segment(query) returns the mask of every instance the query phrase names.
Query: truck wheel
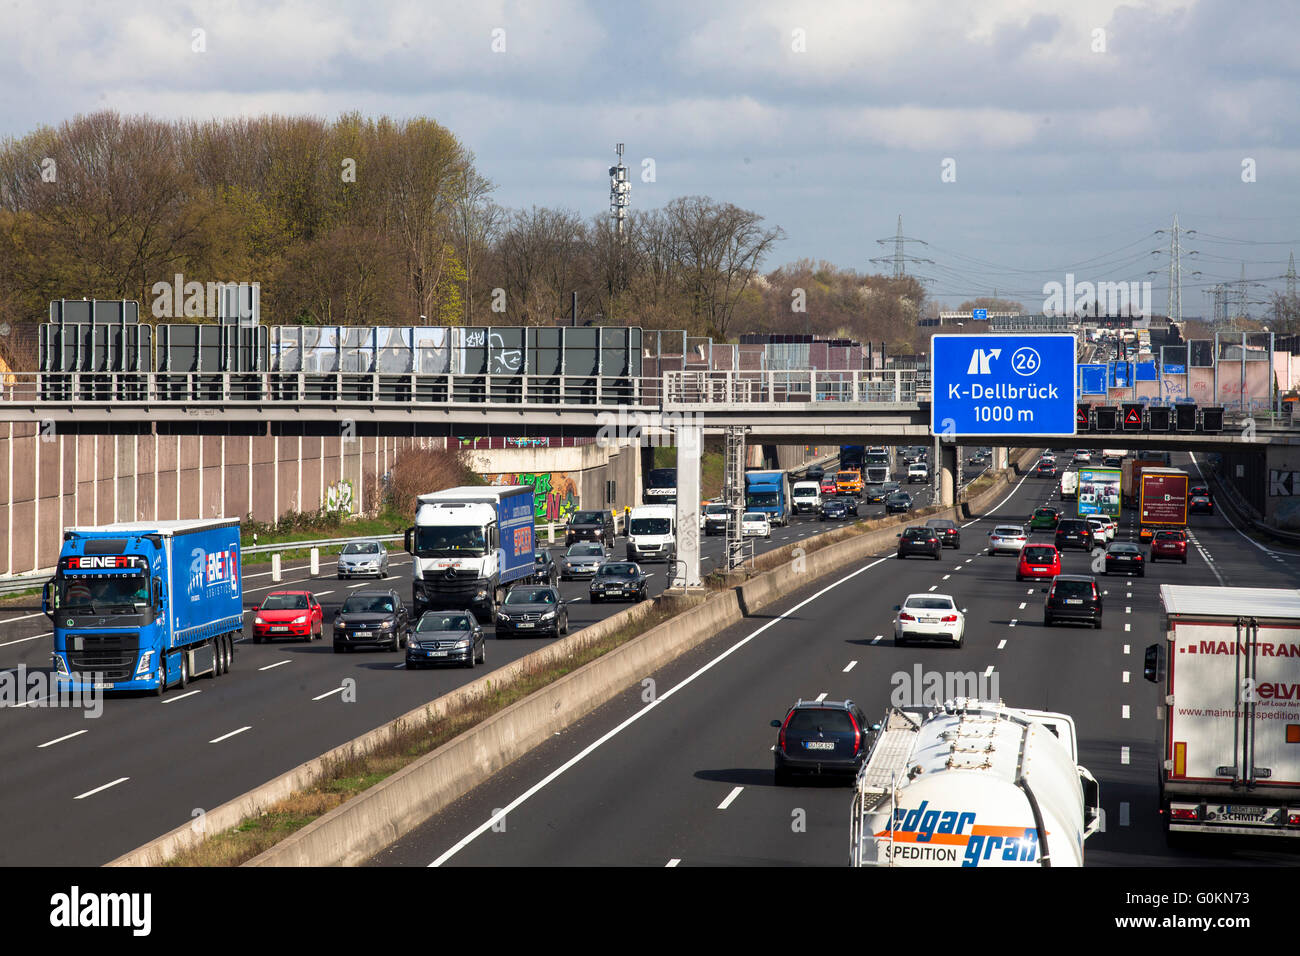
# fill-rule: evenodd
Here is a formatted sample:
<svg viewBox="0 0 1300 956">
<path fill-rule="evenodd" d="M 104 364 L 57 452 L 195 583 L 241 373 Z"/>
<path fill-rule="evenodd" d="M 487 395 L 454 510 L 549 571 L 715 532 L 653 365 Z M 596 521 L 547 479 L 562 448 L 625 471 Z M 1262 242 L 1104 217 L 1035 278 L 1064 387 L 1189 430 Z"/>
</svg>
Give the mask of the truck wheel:
<svg viewBox="0 0 1300 956">
<path fill-rule="evenodd" d="M 168 678 L 167 664 L 165 654 L 160 659 L 158 684 L 155 690 L 155 696 L 162 697 L 166 690 Z"/>
<path fill-rule="evenodd" d="M 213 679 L 219 676 L 223 673 L 224 656 L 224 635 L 213 639 L 212 644 L 214 659 L 214 665 L 212 670 L 209 675 Z"/>
<path fill-rule="evenodd" d="M 183 689 L 188 685 L 189 679 L 188 654 L 187 650 L 182 650 L 180 656 L 180 662 L 178 688 Z"/>
</svg>

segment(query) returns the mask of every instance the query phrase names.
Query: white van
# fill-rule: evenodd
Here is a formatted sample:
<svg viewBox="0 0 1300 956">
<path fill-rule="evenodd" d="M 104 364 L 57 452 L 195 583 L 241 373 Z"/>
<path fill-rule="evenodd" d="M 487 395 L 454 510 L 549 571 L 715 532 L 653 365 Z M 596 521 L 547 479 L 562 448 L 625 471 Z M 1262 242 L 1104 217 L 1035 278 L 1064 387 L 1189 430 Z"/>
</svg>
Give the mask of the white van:
<svg viewBox="0 0 1300 956">
<path fill-rule="evenodd" d="M 820 490 L 820 483 L 816 481 L 802 481 L 794 483 L 791 493 L 793 511 L 797 514 L 816 514 L 819 510 L 821 501 Z"/>
<path fill-rule="evenodd" d="M 629 515 L 626 554 L 627 561 L 674 561 L 676 552 L 675 529 L 676 505 L 644 505 L 632 508 Z"/>
<path fill-rule="evenodd" d="M 928 465 L 923 462 L 916 462 L 908 466 L 907 478 L 909 483 L 919 482 L 926 482 L 930 480 Z"/>
</svg>

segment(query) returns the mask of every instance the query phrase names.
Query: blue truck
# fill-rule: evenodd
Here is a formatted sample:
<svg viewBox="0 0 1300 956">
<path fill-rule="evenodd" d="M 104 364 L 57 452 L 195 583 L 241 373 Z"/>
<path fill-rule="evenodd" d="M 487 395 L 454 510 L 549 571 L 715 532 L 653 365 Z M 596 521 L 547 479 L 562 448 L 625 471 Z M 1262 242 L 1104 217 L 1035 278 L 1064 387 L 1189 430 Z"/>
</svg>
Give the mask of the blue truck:
<svg viewBox="0 0 1300 956">
<path fill-rule="evenodd" d="M 243 624 L 239 520 L 219 519 L 121 523 L 66 529 L 54 577 L 43 586 L 42 606 L 53 625 L 53 666 L 57 679 L 72 690 L 150 690 L 161 696 L 168 687 L 183 687 L 195 677 L 228 673 Z"/>
<path fill-rule="evenodd" d="M 768 514 L 772 526 L 784 526 L 788 524 L 792 504 L 788 474 L 783 471 L 756 471 L 746 471 L 745 510 L 751 512 L 762 512 Z"/>
<path fill-rule="evenodd" d="M 839 452 L 839 466 L 841 470 L 862 470 L 864 464 L 865 446 L 859 445 L 841 445 Z"/>
<path fill-rule="evenodd" d="M 495 623 L 497 610 L 509 584 L 522 581 L 535 574 L 535 517 L 534 488 L 526 485 L 510 486 L 466 486 L 418 496 L 414 526 L 405 533 L 405 549 L 413 555 L 412 604 L 416 617 L 430 609 L 472 610 L 480 621 Z"/>
</svg>

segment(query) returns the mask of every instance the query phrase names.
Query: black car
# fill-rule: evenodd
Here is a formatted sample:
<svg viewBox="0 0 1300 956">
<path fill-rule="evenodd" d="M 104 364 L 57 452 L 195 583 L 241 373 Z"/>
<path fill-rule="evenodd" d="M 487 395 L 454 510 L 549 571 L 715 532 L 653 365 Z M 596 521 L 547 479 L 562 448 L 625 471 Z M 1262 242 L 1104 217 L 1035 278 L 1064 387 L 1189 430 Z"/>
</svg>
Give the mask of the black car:
<svg viewBox="0 0 1300 956">
<path fill-rule="evenodd" d="M 559 576 L 558 566 L 549 550 L 539 549 L 535 551 L 534 564 L 534 578 L 537 582 L 554 586 L 558 584 Z"/>
<path fill-rule="evenodd" d="M 1056 528 L 1054 542 L 1059 552 L 1069 547 L 1090 551 L 1093 545 L 1092 529 L 1086 520 L 1065 518 L 1059 521 Z"/>
<path fill-rule="evenodd" d="M 609 562 L 600 566 L 592 580 L 589 591 L 590 603 L 599 603 L 605 600 L 624 599 L 635 601 L 642 601 L 648 599 L 648 577 L 638 564 L 631 562 Z"/>
<path fill-rule="evenodd" d="M 827 497 L 822 500 L 819 512 L 820 520 L 842 520 L 847 518 L 848 512 L 845 499 L 838 497 Z"/>
<path fill-rule="evenodd" d="M 824 468 L 820 466 L 810 466 L 805 473 L 805 480 L 812 481 L 821 481 L 825 474 Z"/>
<path fill-rule="evenodd" d="M 1105 574 L 1124 573 L 1144 576 L 1145 570 L 1145 563 L 1142 552 L 1136 544 L 1129 542 L 1114 542 L 1107 549 L 1105 553 Z"/>
<path fill-rule="evenodd" d="M 1047 594 L 1044 607 L 1044 626 L 1051 626 L 1061 621 L 1071 621 L 1091 624 L 1095 628 L 1100 629 L 1102 625 L 1102 600 L 1094 579 L 1086 575 L 1058 575 L 1045 590 Z"/>
<path fill-rule="evenodd" d="M 858 497 L 851 495 L 838 496 L 845 506 L 847 514 L 856 517 L 859 513 L 859 502 Z"/>
<path fill-rule="evenodd" d="M 483 631 L 471 611 L 426 611 L 419 619 L 407 642 L 405 665 L 409 669 L 418 669 L 433 665 L 456 664 L 472 668 L 477 663 L 486 663 L 486 640 Z"/>
<path fill-rule="evenodd" d="M 377 646 L 393 652 L 401 650 L 411 628 L 410 612 L 396 591 L 389 589 L 369 589 L 355 591 L 345 600 L 333 620 L 333 649 L 335 653 L 361 646 Z"/>
<path fill-rule="evenodd" d="M 1207 485 L 1200 484 L 1191 486 L 1188 493 L 1189 512 L 1193 514 L 1214 514 L 1214 506 L 1213 499 Z"/>
<path fill-rule="evenodd" d="M 892 494 L 885 501 L 885 514 L 902 513 L 906 513 L 913 509 L 913 501 L 911 497 L 908 493 L 899 491 Z"/>
<path fill-rule="evenodd" d="M 944 547 L 959 549 L 960 545 L 960 530 L 953 520 L 935 518 L 925 521 L 925 527 L 933 531 L 939 538 Z"/>
<path fill-rule="evenodd" d="M 1038 465 L 1035 472 L 1036 476 L 1041 478 L 1046 477 L 1056 477 L 1057 473 L 1057 466 L 1049 462 L 1043 462 Z"/>
<path fill-rule="evenodd" d="M 886 490 L 883 484 L 877 483 L 874 483 L 865 485 L 863 493 L 863 500 L 870 504 L 884 503 L 890 492 Z"/>
<path fill-rule="evenodd" d="M 1104 456 L 1102 461 L 1103 467 L 1113 469 L 1122 467 L 1122 458 L 1115 456 Z"/>
<path fill-rule="evenodd" d="M 868 748 L 870 727 L 861 709 L 852 701 L 811 701 L 799 699 L 790 710 L 784 720 L 772 720 L 771 726 L 780 730 L 774 752 L 774 776 L 777 786 L 787 785 L 793 773 L 857 775 Z"/>
<path fill-rule="evenodd" d="M 940 561 L 943 544 L 934 530 L 926 527 L 909 527 L 902 533 L 898 535 L 899 539 L 897 557 L 901 559 L 913 555 L 920 555 L 929 557 Z"/>
<path fill-rule="evenodd" d="M 570 518 L 566 527 L 565 538 L 566 546 L 581 541 L 594 541 L 602 544 L 607 548 L 613 548 L 615 537 L 614 519 L 611 511 L 606 510 L 576 511 Z"/>
<path fill-rule="evenodd" d="M 568 633 L 568 615 L 567 606 L 556 587 L 520 585 L 510 589 L 497 612 L 496 635 L 502 637 L 518 634 L 537 634 L 555 636 Z"/>
</svg>

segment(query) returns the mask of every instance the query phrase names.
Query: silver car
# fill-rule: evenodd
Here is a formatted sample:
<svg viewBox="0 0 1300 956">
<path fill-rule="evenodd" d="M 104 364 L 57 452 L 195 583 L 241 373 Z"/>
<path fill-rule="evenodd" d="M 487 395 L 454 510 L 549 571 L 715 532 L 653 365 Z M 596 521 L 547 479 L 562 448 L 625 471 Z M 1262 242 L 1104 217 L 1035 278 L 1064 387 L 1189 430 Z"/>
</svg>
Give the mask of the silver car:
<svg viewBox="0 0 1300 956">
<path fill-rule="evenodd" d="M 378 578 L 387 578 L 389 571 L 389 556 L 386 548 L 380 541 L 361 541 L 347 544 L 338 557 L 337 576 L 341 579 L 361 575 L 372 575 Z"/>
<path fill-rule="evenodd" d="M 559 562 L 560 578 L 564 580 L 593 577 L 600 565 L 608 561 L 608 556 L 603 545 L 593 542 L 579 542 L 571 546 Z"/>
</svg>

